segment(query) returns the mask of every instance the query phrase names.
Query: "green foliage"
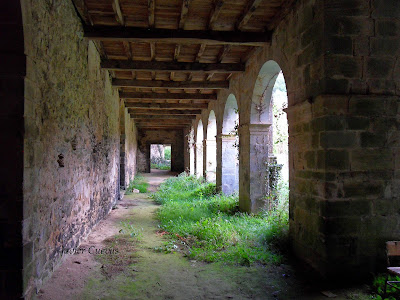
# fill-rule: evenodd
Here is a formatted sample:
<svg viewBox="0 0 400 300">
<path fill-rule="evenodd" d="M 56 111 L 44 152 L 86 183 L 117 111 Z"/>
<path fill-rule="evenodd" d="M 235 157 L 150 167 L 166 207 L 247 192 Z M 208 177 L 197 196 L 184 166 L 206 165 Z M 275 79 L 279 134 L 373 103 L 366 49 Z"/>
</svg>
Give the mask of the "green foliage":
<svg viewBox="0 0 400 300">
<path fill-rule="evenodd" d="M 215 185 L 182 173 L 180 176 L 168 179 L 153 196 L 157 202 L 163 204 L 158 211 L 157 215 L 161 223 L 161 228 L 170 234 L 172 240 L 167 243 L 164 248 L 157 249 L 157 251 L 171 252 L 176 248 L 183 249 L 188 257 L 211 262 L 219 261 L 244 265 L 250 265 L 257 262 L 264 263 L 273 262 L 278 263 L 283 259 L 277 250 L 287 247 L 288 212 L 284 212 L 285 205 L 278 206 L 273 212 L 266 212 L 255 215 L 250 215 L 238 212 L 238 195 L 227 196 L 220 194 L 215 194 Z M 177 235 L 180 239 L 176 240 Z"/>
<path fill-rule="evenodd" d="M 159 164 L 151 163 L 151 169 L 167 170 L 171 170 L 170 163 L 161 163 Z"/>
<path fill-rule="evenodd" d="M 134 179 L 135 180 L 131 181 L 127 189 L 128 194 L 129 193 L 132 193 L 133 189 L 137 189 L 142 193 L 146 193 L 149 185 L 145 178 L 139 174 L 137 174 Z"/>
<path fill-rule="evenodd" d="M 386 292 L 386 296 L 384 299 L 385 290 L 384 292 L 385 287 L 386 275 L 382 274 L 379 274 L 374 278 L 372 286 L 374 291 L 376 295 L 375 299 L 381 300 L 386 299 L 392 300 L 399 299 L 400 297 L 400 290 L 397 289 L 391 286 L 387 285 Z M 398 276 L 391 276 L 391 274 L 388 278 L 389 281 L 400 281 L 400 277 Z M 400 283 L 396 285 L 400 287 Z"/>
<path fill-rule="evenodd" d="M 171 160 L 171 147 L 165 147 L 164 152 L 164 159 L 169 160 Z"/>
</svg>

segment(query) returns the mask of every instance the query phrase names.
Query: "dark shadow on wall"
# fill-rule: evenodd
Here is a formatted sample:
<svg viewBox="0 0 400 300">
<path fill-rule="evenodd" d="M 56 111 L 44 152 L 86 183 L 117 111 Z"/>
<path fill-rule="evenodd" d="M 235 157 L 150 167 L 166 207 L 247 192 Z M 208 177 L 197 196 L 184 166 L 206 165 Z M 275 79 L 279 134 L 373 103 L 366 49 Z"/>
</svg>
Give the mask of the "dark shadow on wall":
<svg viewBox="0 0 400 300">
<path fill-rule="evenodd" d="M 0 255 L 1 259 L 0 266 L 0 299 L 16 299 L 22 296 L 22 232 L 23 196 L 23 148 L 24 126 L 24 79 L 26 68 L 26 58 L 24 52 L 24 42 L 20 1 L 0 0 L 0 101 L 1 105 L 0 116 L 0 154 L 2 158 L 0 162 Z"/>
</svg>

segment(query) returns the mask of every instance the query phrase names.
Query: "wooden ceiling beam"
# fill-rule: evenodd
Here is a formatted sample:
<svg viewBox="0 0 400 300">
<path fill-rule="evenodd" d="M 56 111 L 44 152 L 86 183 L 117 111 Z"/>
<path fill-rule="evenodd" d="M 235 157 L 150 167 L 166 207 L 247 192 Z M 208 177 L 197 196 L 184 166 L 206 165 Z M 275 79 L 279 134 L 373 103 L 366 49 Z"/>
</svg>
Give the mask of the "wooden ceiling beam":
<svg viewBox="0 0 400 300">
<path fill-rule="evenodd" d="M 171 120 L 173 121 L 184 120 L 189 122 L 196 118 L 196 115 L 156 115 L 142 114 L 138 114 L 135 112 L 130 112 L 131 119 L 132 118 L 138 120 L 146 118 L 146 119 L 150 119 L 159 120 L 157 119 L 162 118 L 165 120 Z"/>
<path fill-rule="evenodd" d="M 123 42 L 124 49 L 127 56 L 129 60 L 132 60 L 132 54 L 131 47 L 129 42 Z"/>
<path fill-rule="evenodd" d="M 202 94 L 198 93 L 194 94 L 182 93 L 151 93 L 131 92 L 120 92 L 119 95 L 121 99 L 129 99 L 152 100 L 216 100 L 218 95 L 214 94 Z"/>
<path fill-rule="evenodd" d="M 245 64 L 239 63 L 230 64 L 226 63 L 201 63 L 195 62 L 191 63 L 183 62 L 140 61 L 124 60 L 103 60 L 101 63 L 101 68 L 109 70 L 118 70 L 141 71 L 156 71 L 179 72 L 192 72 L 203 73 L 207 72 L 222 73 L 236 73 L 245 71 Z"/>
<path fill-rule="evenodd" d="M 161 118 L 157 116 L 158 117 L 153 118 L 146 116 L 142 117 L 136 118 L 136 123 L 142 124 L 157 125 L 185 125 L 187 124 L 188 125 L 192 123 L 192 119 L 175 119 Z"/>
<path fill-rule="evenodd" d="M 148 19 L 149 27 L 154 27 L 155 21 L 155 0 L 148 0 Z"/>
<path fill-rule="evenodd" d="M 223 3 L 224 5 L 224 0 L 217 0 L 211 12 L 208 25 L 209 29 L 213 29 L 214 25 L 214 24 L 218 18 L 219 15 L 222 9 Z"/>
<path fill-rule="evenodd" d="M 150 80 L 140 80 L 118 79 L 113 79 L 112 83 L 114 87 L 126 87 L 143 88 L 147 88 L 178 89 L 229 89 L 229 81 L 188 81 L 172 81 Z"/>
<path fill-rule="evenodd" d="M 188 127 L 190 126 L 188 125 L 184 125 L 178 126 L 180 125 L 168 126 L 155 126 L 142 125 L 137 127 L 142 130 L 182 130 Z"/>
<path fill-rule="evenodd" d="M 243 28 L 248 22 L 252 16 L 254 12 L 260 4 L 261 4 L 262 0 L 252 0 L 248 2 L 248 3 L 240 18 L 237 20 L 236 24 L 236 28 L 239 30 L 243 30 Z"/>
<path fill-rule="evenodd" d="M 84 36 L 89 39 L 94 40 L 120 41 L 141 42 L 173 43 L 178 44 L 196 44 L 219 45 L 229 44 L 236 45 L 258 46 L 262 46 L 271 41 L 272 31 L 260 32 L 220 31 L 211 31 L 185 30 L 177 29 L 179 30 L 152 28 L 124 27 L 106 26 L 84 26 Z"/>
<path fill-rule="evenodd" d="M 125 25 L 125 21 L 121 10 L 119 0 L 113 0 L 113 4 L 112 5 L 116 18 L 117 22 L 121 25 L 123 26 Z"/>
<path fill-rule="evenodd" d="M 74 6 L 79 15 L 79 16 L 86 25 L 93 25 L 94 23 L 92 19 L 85 3 L 85 0 L 72 0 Z"/>
<path fill-rule="evenodd" d="M 179 28 L 182 29 L 183 29 L 186 21 L 190 3 L 193 0 L 183 0 L 182 3 L 181 13 L 179 23 Z"/>
<path fill-rule="evenodd" d="M 185 116 L 193 116 L 201 114 L 201 110 L 189 110 L 169 109 L 164 109 L 134 108 L 128 108 L 128 112 L 131 113 L 139 115 L 149 115 L 147 114 L 161 116 L 159 115 L 172 116 L 182 115 Z"/>
<path fill-rule="evenodd" d="M 202 109 L 207 109 L 209 105 L 205 104 L 193 104 L 187 103 L 189 104 L 175 103 L 177 104 L 171 103 L 137 103 L 125 102 L 125 107 L 130 108 L 135 108 L 133 109 L 141 108 L 158 109 L 162 110 L 163 109 L 191 109 L 195 110 Z"/>
<path fill-rule="evenodd" d="M 195 60 L 197 62 L 199 62 L 202 56 L 203 55 L 206 48 L 206 44 L 201 44 Z"/>
</svg>

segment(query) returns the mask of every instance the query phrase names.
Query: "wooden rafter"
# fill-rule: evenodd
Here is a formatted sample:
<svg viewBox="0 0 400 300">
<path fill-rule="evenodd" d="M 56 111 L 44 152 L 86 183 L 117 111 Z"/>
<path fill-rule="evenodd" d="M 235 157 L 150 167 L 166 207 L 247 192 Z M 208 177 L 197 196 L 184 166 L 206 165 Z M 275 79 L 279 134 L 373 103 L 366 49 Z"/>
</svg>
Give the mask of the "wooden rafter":
<svg viewBox="0 0 400 300">
<path fill-rule="evenodd" d="M 182 3 L 181 13 L 179 23 L 179 28 L 182 29 L 183 29 L 186 21 L 190 3 L 193 0 L 183 0 Z"/>
<path fill-rule="evenodd" d="M 125 24 L 124 18 L 122 13 L 120 5 L 119 0 L 113 0 L 113 4 L 112 5 L 116 18 L 117 22 L 121 25 L 124 26 Z"/>
<path fill-rule="evenodd" d="M 138 119 L 140 119 L 139 120 L 144 118 L 157 120 L 157 119 L 161 118 L 175 121 L 176 120 L 183 120 L 188 121 L 192 120 L 196 118 L 196 115 L 159 115 L 141 114 L 137 114 L 134 112 L 130 112 L 130 114 L 131 118 Z"/>
<path fill-rule="evenodd" d="M 161 109 L 157 109 L 139 108 L 130 108 L 127 110 L 131 113 L 139 115 L 144 115 L 142 114 L 149 115 L 161 115 L 166 116 L 171 115 L 196 115 L 201 114 L 201 110 L 189 110 L 169 109 L 164 109 L 166 110 Z"/>
<path fill-rule="evenodd" d="M 143 61 L 121 60 L 103 60 L 101 63 L 101 68 L 109 70 L 152 71 L 182 72 L 193 72 L 202 73 L 206 72 L 223 73 L 231 73 L 244 72 L 245 68 L 245 65 L 240 63 L 239 64 L 215 63 L 195 63 L 175 62 Z"/>
<path fill-rule="evenodd" d="M 209 29 L 213 29 L 215 21 L 217 20 L 222 8 L 223 4 L 224 4 L 224 0 L 217 0 L 215 3 L 210 15 L 209 23 L 208 25 Z"/>
<path fill-rule="evenodd" d="M 140 80 L 118 79 L 113 79 L 112 83 L 114 87 L 125 87 L 146 88 L 179 89 L 229 89 L 229 81 L 208 81 L 210 82 L 202 81 L 176 81 L 146 80 Z"/>
<path fill-rule="evenodd" d="M 199 62 L 202 56 L 203 55 L 206 48 L 206 44 L 201 44 L 195 60 L 197 62 Z"/>
<path fill-rule="evenodd" d="M 94 23 L 89 13 L 86 5 L 84 0 L 73 0 L 73 3 L 75 7 L 78 12 L 80 17 L 86 25 L 93 25 Z"/>
<path fill-rule="evenodd" d="M 277 26 L 281 20 L 283 20 L 293 7 L 296 2 L 296 0 L 285 0 L 283 4 L 281 6 L 279 13 L 276 14 L 268 24 L 267 26 L 267 30 L 271 30 Z"/>
<path fill-rule="evenodd" d="M 125 42 L 124 40 L 123 44 L 125 52 L 129 60 L 132 60 L 132 54 L 131 47 L 129 42 Z"/>
<path fill-rule="evenodd" d="M 211 44 L 215 45 L 224 44 L 257 46 L 261 46 L 271 41 L 272 32 L 270 31 L 260 33 L 256 32 L 221 31 L 176 30 L 168 29 L 148 28 L 126 27 L 98 26 L 84 26 L 84 37 L 94 40 L 123 41 L 140 42 L 174 43 L 187 44 Z"/>
<path fill-rule="evenodd" d="M 174 130 L 182 130 L 188 127 L 190 126 L 188 125 L 183 125 L 165 126 L 162 125 L 160 126 L 155 125 L 151 126 L 145 125 L 141 125 L 137 127 L 141 130 L 169 130 L 167 131 Z"/>
<path fill-rule="evenodd" d="M 244 11 L 238 20 L 237 19 L 236 28 L 239 30 L 243 30 L 243 28 L 248 22 L 257 8 L 261 3 L 264 0 L 252 0 L 250 1 L 249 1 Z"/>
<path fill-rule="evenodd" d="M 151 100 L 216 100 L 217 98 L 215 94 L 202 94 L 198 93 L 194 94 L 182 93 L 150 93 L 130 92 L 120 92 L 120 95 L 119 93 L 121 99 L 128 99 Z"/>
<path fill-rule="evenodd" d="M 181 45 L 180 44 L 176 44 L 174 54 L 174 60 L 177 61 L 180 53 L 181 47 Z"/>
<path fill-rule="evenodd" d="M 153 61 L 155 57 L 155 42 L 150 42 L 150 60 Z"/>
<path fill-rule="evenodd" d="M 191 118 L 183 119 L 170 119 L 162 117 L 159 117 L 157 116 L 153 118 L 148 116 L 143 116 L 145 117 L 139 117 L 135 119 L 137 119 L 137 123 L 142 124 L 152 124 L 157 125 L 166 124 L 170 125 L 175 124 L 191 124 L 192 119 Z"/>
<path fill-rule="evenodd" d="M 193 110 L 201 109 L 205 109 L 209 106 L 206 104 L 191 104 L 175 103 L 177 104 L 169 103 L 142 103 L 138 102 L 138 103 L 125 102 L 125 106 L 128 108 L 139 108 L 160 109 L 195 109 Z"/>
<path fill-rule="evenodd" d="M 148 19 L 149 27 L 154 27 L 155 19 L 155 0 L 148 0 Z"/>
</svg>

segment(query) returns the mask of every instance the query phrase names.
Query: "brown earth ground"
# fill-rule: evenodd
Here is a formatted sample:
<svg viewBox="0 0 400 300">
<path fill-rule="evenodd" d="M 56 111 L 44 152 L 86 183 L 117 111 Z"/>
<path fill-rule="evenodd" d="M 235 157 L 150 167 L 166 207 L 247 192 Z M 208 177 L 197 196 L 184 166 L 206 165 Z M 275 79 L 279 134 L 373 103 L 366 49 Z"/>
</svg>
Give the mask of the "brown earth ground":
<svg viewBox="0 0 400 300">
<path fill-rule="evenodd" d="M 166 254 L 155 249 L 164 246 L 167 239 L 158 233 L 159 228 L 155 215 L 158 205 L 146 194 L 125 195 L 108 217 L 97 225 L 80 248 L 85 250 L 80 253 L 67 256 L 61 265 L 38 293 L 36 298 L 44 300 L 89 299 L 285 299 L 325 299 L 333 297 L 337 299 L 373 299 L 367 292 L 367 287 L 336 289 L 317 283 L 306 273 L 288 265 L 272 266 L 274 265 L 245 267 L 241 266 L 228 266 L 220 264 L 209 264 L 188 259 L 178 252 Z M 162 182 L 170 176 L 177 175 L 166 171 L 152 170 L 151 174 L 145 174 L 150 185 L 149 192 L 154 192 Z M 101 255 L 95 254 L 98 249 L 108 249 L 108 253 Z"/>
</svg>

